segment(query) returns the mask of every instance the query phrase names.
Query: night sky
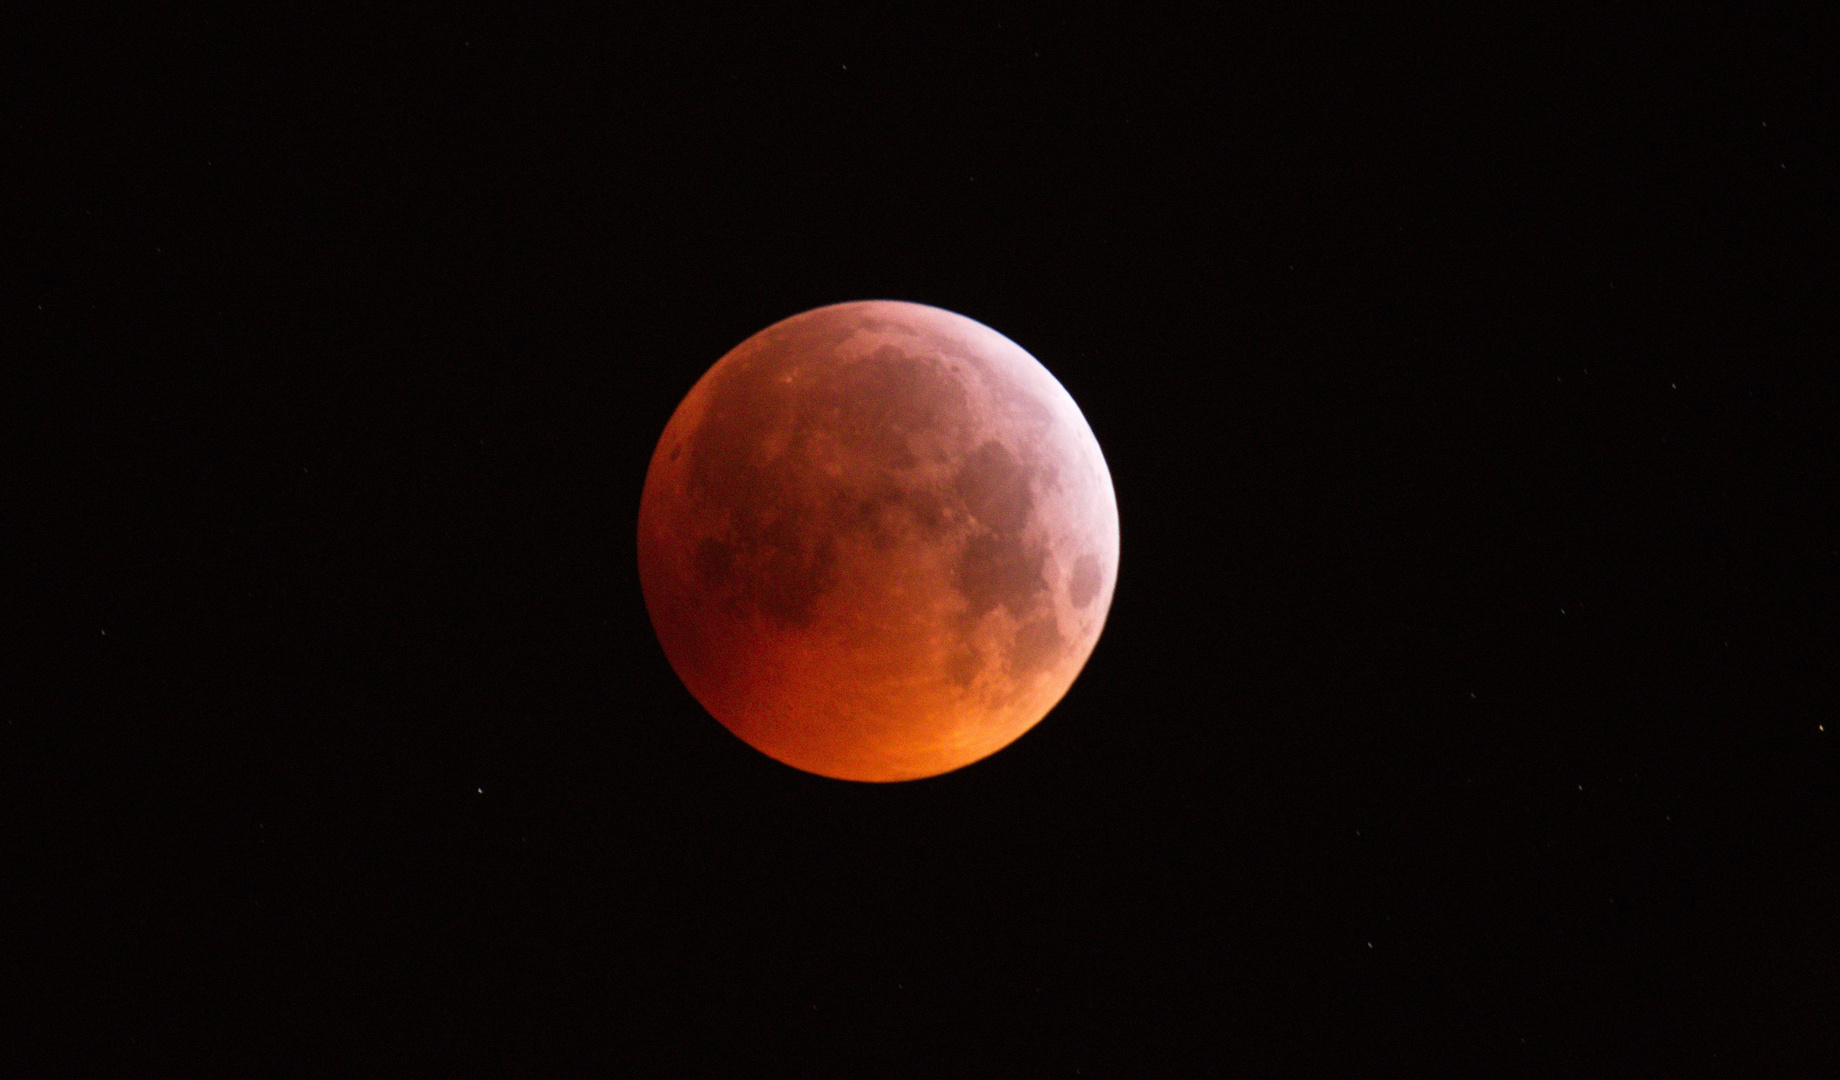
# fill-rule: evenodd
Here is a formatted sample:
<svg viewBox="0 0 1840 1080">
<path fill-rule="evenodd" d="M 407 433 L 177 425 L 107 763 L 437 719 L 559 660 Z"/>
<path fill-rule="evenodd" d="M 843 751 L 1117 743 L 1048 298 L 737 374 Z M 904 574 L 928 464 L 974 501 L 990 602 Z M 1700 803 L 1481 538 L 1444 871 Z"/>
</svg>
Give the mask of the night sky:
<svg viewBox="0 0 1840 1080">
<path fill-rule="evenodd" d="M 0 385 L 9 408 L 10 653 L 0 757 L 0 992 L 29 1022 L 5 1051 L 61 1063 L 35 1075 L 1076 1077 L 1370 1075 L 1829 1075 L 1840 1058 L 1839 413 L 1833 310 L 1836 174 L 1815 29 L 1788 21 L 1454 21 L 1290 9 L 1281 15 L 870 17 L 804 22 L 616 14 L 612 3 L 580 17 L 502 7 L 287 21 L 258 6 L 137 21 L 114 14 L 6 35 Z M 865 297 L 927 302 L 984 321 L 1032 352 L 1080 403 L 1112 467 L 1123 537 L 1117 592 L 1103 639 L 1062 705 L 1008 750 L 943 778 L 887 786 L 831 781 L 780 766 L 728 734 L 688 695 L 658 648 L 638 590 L 633 529 L 648 456 L 681 396 L 733 344 L 797 311 Z"/>
</svg>

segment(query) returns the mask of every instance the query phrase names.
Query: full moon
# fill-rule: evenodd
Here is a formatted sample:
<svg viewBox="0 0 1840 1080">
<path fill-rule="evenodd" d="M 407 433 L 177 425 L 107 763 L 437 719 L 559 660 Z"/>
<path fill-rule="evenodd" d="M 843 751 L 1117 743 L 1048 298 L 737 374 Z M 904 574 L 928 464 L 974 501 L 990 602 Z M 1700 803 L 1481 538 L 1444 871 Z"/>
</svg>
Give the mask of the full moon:
<svg viewBox="0 0 1840 1080">
<path fill-rule="evenodd" d="M 822 776 L 859 781 L 899 781 L 938 775 L 982 759 L 1025 734 L 1061 700 L 1094 650 L 1112 600 L 1119 556 L 1118 516 L 1110 474 L 1090 425 L 1064 387 L 1018 344 L 972 319 L 934 307 L 895 301 L 862 301 L 818 308 L 773 324 L 729 351 L 695 384 L 668 422 L 649 463 L 638 517 L 637 556 L 643 596 L 665 655 L 692 695 L 735 736 L 780 762 Z"/>
</svg>

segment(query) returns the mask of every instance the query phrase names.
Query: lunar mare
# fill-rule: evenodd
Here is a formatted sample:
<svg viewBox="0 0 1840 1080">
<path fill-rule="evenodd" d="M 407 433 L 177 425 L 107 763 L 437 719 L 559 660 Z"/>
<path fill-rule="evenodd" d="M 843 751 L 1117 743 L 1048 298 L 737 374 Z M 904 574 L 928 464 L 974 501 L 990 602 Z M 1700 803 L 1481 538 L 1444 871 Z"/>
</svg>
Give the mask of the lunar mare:
<svg viewBox="0 0 1840 1080">
<path fill-rule="evenodd" d="M 869 300 L 814 309 L 770 326 L 728 352 L 698 381 L 668 422 L 650 462 L 639 514 L 638 561 L 644 598 L 666 656 L 693 696 L 739 738 L 781 762 L 820 775 L 862 781 L 899 781 L 944 773 L 993 754 L 1035 725 L 1065 695 L 1099 638 L 1114 591 L 1119 545 L 1114 489 L 1100 447 L 1074 401 L 1048 371 L 1017 344 L 971 319 L 925 305 Z"/>
</svg>

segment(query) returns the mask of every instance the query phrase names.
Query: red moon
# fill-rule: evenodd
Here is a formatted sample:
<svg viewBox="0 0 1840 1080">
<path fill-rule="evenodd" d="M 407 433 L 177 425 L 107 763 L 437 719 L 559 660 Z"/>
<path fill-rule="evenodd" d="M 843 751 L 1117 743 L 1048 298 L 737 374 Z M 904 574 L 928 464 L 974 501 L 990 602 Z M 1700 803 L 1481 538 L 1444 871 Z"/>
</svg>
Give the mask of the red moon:
<svg viewBox="0 0 1840 1080">
<path fill-rule="evenodd" d="M 650 462 L 640 507 L 636 555 L 645 602 L 666 656 L 693 696 L 736 736 L 780 762 L 822 776 L 859 781 L 898 781 L 943 774 L 993 754 L 1032 728 L 1067 692 L 1099 638 L 1113 595 L 1120 548 L 1112 480 L 1097 441 L 1072 397 L 1038 361 L 1003 335 L 962 315 L 910 302 L 866 301 L 825 306 L 781 321 L 734 347 L 696 383 L 667 424 Z"/>
</svg>

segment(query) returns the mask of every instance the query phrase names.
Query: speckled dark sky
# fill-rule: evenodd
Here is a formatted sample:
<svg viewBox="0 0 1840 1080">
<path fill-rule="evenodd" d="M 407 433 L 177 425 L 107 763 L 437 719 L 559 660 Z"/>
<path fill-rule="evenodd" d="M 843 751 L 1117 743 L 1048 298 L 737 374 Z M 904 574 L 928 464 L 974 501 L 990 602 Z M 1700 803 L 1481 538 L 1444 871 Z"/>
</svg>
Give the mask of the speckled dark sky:
<svg viewBox="0 0 1840 1080">
<path fill-rule="evenodd" d="M 1297 5 L 1087 13 L 676 14 L 604 3 L 575 11 L 466 5 L 411 13 L 101 9 L 0 31 L 6 226 L 0 230 L 0 396 L 9 410 L 9 667 L 0 743 L 0 971 L 26 1049 L 75 1076 L 496 1073 L 515 1076 L 1816 1075 L 1840 1056 L 1840 789 L 1831 691 L 1840 567 L 1831 321 L 1835 180 L 1822 27 L 1797 15 L 1334 11 Z M 877 296 L 937 305 L 997 328 L 1043 361 L 1085 412 L 1114 476 L 1125 546 L 1104 640 L 1050 721 L 984 762 L 923 784 L 846 785 L 790 770 L 739 744 L 686 694 L 656 642 L 640 595 L 633 533 L 646 466 L 670 415 L 708 365 L 765 325 L 820 305 Z"/>
</svg>

